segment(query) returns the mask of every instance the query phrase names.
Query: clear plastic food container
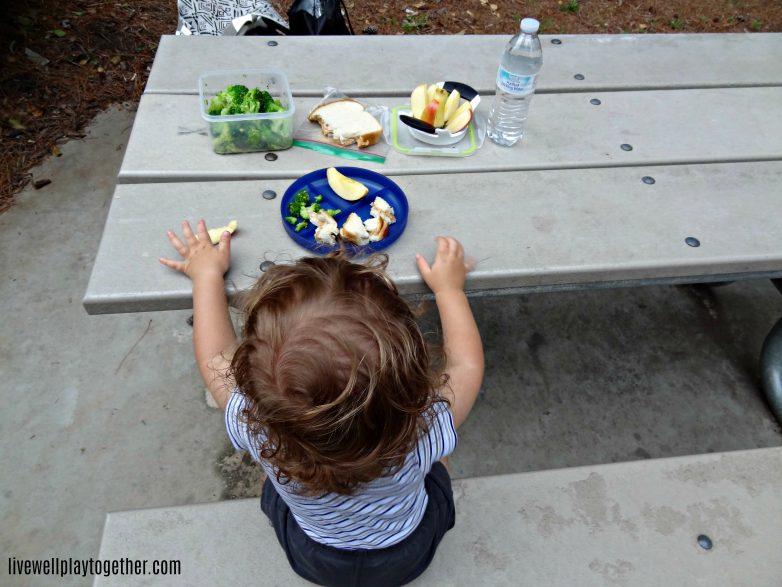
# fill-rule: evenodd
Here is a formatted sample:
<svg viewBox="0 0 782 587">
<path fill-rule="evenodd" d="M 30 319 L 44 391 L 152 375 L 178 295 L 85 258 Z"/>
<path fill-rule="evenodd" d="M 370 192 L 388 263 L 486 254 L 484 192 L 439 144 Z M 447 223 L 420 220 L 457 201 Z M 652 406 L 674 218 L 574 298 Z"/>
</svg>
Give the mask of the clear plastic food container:
<svg viewBox="0 0 782 587">
<path fill-rule="evenodd" d="M 202 117 L 207 123 L 209 134 L 214 151 L 220 154 L 281 150 L 290 148 L 293 140 L 293 117 L 295 109 L 287 78 L 283 72 L 278 70 L 238 70 L 232 71 L 206 72 L 199 77 L 199 91 Z M 234 115 L 209 115 L 208 110 L 212 99 L 217 93 L 225 90 L 227 86 L 242 84 L 250 89 L 256 88 L 270 92 L 273 99 L 279 99 L 286 112 L 278 112 Z"/>
</svg>

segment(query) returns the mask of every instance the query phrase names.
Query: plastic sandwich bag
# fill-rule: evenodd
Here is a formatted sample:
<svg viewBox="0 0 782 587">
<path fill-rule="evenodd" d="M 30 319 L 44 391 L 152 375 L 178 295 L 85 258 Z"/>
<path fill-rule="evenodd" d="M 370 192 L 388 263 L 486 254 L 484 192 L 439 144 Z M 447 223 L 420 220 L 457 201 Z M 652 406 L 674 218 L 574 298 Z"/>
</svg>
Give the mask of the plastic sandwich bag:
<svg viewBox="0 0 782 587">
<path fill-rule="evenodd" d="M 373 162 L 383 164 L 390 150 L 390 145 L 381 140 L 377 144 L 362 148 L 358 147 L 356 143 L 345 146 L 338 141 L 324 135 L 319 123 L 305 119 L 301 126 L 294 133 L 293 146 L 304 148 L 317 152 L 347 159 Z M 327 85 L 324 89 L 324 98 L 313 107 L 308 114 L 321 105 L 340 100 L 349 99 L 349 97 L 336 88 Z M 383 117 L 387 114 L 389 108 L 368 103 L 361 100 L 355 100 L 364 106 L 365 110 L 375 117 L 382 124 Z"/>
</svg>

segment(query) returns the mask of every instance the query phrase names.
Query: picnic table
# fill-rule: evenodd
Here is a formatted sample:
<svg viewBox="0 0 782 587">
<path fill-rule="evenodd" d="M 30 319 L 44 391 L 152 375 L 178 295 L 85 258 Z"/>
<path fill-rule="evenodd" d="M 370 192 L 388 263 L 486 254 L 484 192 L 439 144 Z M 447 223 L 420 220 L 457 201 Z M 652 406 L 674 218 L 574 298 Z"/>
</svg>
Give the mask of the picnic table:
<svg viewBox="0 0 782 587">
<path fill-rule="evenodd" d="M 412 157 L 391 150 L 385 164 L 345 160 L 293 146 L 268 162 L 262 153 L 223 156 L 213 153 L 199 109 L 197 79 L 203 71 L 259 68 L 285 71 L 295 100 L 294 130 L 301 124 L 328 84 L 354 97 L 391 108 L 405 104 L 415 85 L 445 80 L 468 82 L 485 97 L 477 111 L 487 117 L 493 99 L 495 75 L 507 36 L 276 37 L 233 37 L 163 36 L 135 119 L 103 237 L 83 303 L 89 314 L 192 308 L 190 280 L 158 264 L 157 257 L 174 254 L 164 232 L 203 217 L 211 228 L 239 219 L 227 280 L 229 293 L 248 286 L 260 275 L 262 262 L 295 259 L 308 253 L 285 234 L 279 214 L 279 199 L 267 200 L 260 195 L 269 189 L 281 196 L 294 179 L 320 168 L 346 165 L 371 169 L 392 178 L 407 195 L 411 209 L 405 234 L 388 249 L 390 273 L 404 295 L 423 296 L 428 291 L 415 266 L 414 253 L 435 254 L 434 234 L 451 234 L 479 261 L 467 280 L 468 295 L 477 296 L 683 283 L 718 283 L 743 279 L 782 278 L 782 205 L 782 67 L 782 34 L 704 34 L 694 35 L 541 35 L 545 61 L 523 139 L 513 148 L 500 147 L 487 139 L 481 149 L 468 158 Z M 771 407 L 782 422 L 782 325 L 767 340 L 762 368 Z"/>
</svg>

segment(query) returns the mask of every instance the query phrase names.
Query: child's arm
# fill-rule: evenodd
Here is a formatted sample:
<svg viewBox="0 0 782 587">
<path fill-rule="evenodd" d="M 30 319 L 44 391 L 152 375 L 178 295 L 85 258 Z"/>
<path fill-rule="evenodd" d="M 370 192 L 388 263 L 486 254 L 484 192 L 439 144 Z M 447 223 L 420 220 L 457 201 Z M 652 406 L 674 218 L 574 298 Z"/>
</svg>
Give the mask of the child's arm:
<svg viewBox="0 0 782 587">
<path fill-rule="evenodd" d="M 426 283 L 434 292 L 442 323 L 444 344 L 447 356 L 447 372 L 450 377 L 452 394 L 450 409 L 456 428 L 464 421 L 471 410 L 481 386 L 484 369 L 484 356 L 480 335 L 464 291 L 465 276 L 469 268 L 464 259 L 464 252 L 460 243 L 452 237 L 437 237 L 438 247 L 434 264 L 430 266 L 421 254 L 416 255 L 417 264 Z"/>
<path fill-rule="evenodd" d="M 179 262 L 160 257 L 160 262 L 189 276 L 193 283 L 193 309 L 194 347 L 197 364 L 203 379 L 220 408 L 224 410 L 234 386 L 227 378 L 227 371 L 231 361 L 223 355 L 235 346 L 237 338 L 230 319 L 223 277 L 230 264 L 230 233 L 226 231 L 222 233 L 218 247 L 213 246 L 202 218 L 197 225 L 198 241 L 194 235 L 187 221 L 183 221 L 182 227 L 185 244 L 170 230 L 167 235 L 173 246 L 185 260 Z"/>
</svg>

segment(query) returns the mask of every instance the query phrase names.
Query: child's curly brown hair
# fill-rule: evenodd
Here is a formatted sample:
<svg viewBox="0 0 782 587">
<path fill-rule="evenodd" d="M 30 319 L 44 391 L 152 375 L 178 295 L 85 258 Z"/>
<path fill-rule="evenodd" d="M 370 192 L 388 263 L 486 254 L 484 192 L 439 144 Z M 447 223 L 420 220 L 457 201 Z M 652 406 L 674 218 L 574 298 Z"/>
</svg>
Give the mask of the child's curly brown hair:
<svg viewBox="0 0 782 587">
<path fill-rule="evenodd" d="M 260 444 L 259 455 L 273 466 L 280 483 L 294 482 L 302 495 L 320 495 L 324 493 L 352 494 L 360 484 L 398 471 L 433 417 L 436 404 L 449 402 L 437 392 L 448 384 L 443 346 L 428 344 L 416 321 L 416 313 L 409 307 L 385 272 L 388 262 L 387 255 L 377 254 L 360 264 L 351 262 L 344 252 L 336 252 L 320 257 L 306 257 L 290 265 L 277 265 L 268 270 L 251 290 L 244 294 L 239 304 L 245 315 L 242 341 L 232 358 L 230 372 L 246 402 L 240 418 Z"/>
</svg>

